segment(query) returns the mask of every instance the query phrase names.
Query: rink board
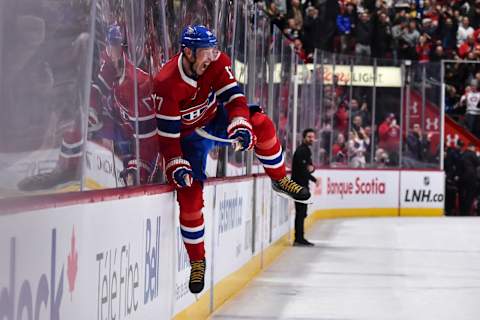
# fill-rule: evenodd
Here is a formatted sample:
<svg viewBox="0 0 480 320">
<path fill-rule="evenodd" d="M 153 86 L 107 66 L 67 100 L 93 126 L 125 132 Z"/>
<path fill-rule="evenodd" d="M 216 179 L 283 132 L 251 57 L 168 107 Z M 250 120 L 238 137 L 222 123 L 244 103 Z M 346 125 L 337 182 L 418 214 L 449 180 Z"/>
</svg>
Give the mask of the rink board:
<svg viewBox="0 0 480 320">
<path fill-rule="evenodd" d="M 49 208 L 0 215 L 0 291 L 4 292 L 0 299 L 0 319 L 30 319 L 38 312 L 38 319 L 172 319 L 204 319 L 279 255 L 289 243 L 294 215 L 293 204 L 271 192 L 271 181 L 264 176 L 213 181 L 206 184 L 204 197 L 205 239 L 207 264 L 206 287 L 198 301 L 188 291 L 189 262 L 180 236 L 177 206 L 173 192 L 140 195 L 132 193 L 131 197 L 122 196 L 115 200 L 98 199 L 72 205 L 53 202 Z M 319 170 L 316 175 L 320 182 L 318 186 L 312 184 L 311 190 L 314 195 L 314 204 L 310 205 L 307 225 L 320 218 L 371 216 L 422 215 L 442 215 L 443 205 L 443 171 L 383 171 Z"/>
<path fill-rule="evenodd" d="M 311 182 L 311 189 L 315 194 L 314 203 L 310 208 L 310 212 L 314 213 L 316 218 L 372 217 L 379 216 L 442 216 L 444 205 L 444 173 L 440 171 L 355 170 L 317 170 L 315 175 L 320 184 L 317 186 Z"/>
<path fill-rule="evenodd" d="M 38 319 L 104 319 L 108 318 L 137 319 L 148 319 L 169 318 L 172 303 L 173 237 L 173 194 L 167 193 L 147 197 L 99 202 L 88 205 L 79 205 L 40 210 L 26 213 L 1 216 L 0 221 L 0 285 L 9 298 L 1 304 L 0 319 L 32 319 L 31 311 L 38 312 Z"/>
</svg>

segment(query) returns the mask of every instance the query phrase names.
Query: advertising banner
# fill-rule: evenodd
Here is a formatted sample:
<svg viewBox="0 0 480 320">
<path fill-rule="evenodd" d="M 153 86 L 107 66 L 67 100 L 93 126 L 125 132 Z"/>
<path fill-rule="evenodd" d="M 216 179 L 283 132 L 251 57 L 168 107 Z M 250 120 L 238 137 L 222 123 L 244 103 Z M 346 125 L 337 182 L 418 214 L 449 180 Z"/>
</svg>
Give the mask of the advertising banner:
<svg viewBox="0 0 480 320">
<path fill-rule="evenodd" d="M 353 66 L 353 72 L 350 65 L 337 65 L 325 64 L 323 67 L 323 81 L 325 85 L 332 84 L 334 73 L 338 80 L 338 85 L 347 86 L 351 84 L 355 86 L 372 87 L 374 84 L 378 87 L 386 87 L 399 88 L 402 86 L 401 79 L 401 70 L 399 67 L 383 66 L 378 66 L 375 74 L 374 66 L 362 65 L 357 65 Z M 243 84 L 247 82 L 248 67 L 239 60 L 235 60 L 235 74 L 237 81 Z M 314 67 L 314 64 L 307 64 L 302 68 L 298 68 L 297 74 L 299 78 L 299 83 L 310 83 Z M 277 63 L 274 68 L 273 79 L 274 83 L 281 83 L 284 67 L 281 63 Z M 316 72 L 321 75 L 321 65 L 318 63 Z"/>
<path fill-rule="evenodd" d="M 270 240 L 270 220 L 271 198 L 271 182 L 270 178 L 266 177 L 260 177 L 256 179 L 256 206 L 255 210 L 254 237 L 254 254 L 256 255 L 260 253 L 263 249 L 267 247 Z"/>
<path fill-rule="evenodd" d="M 51 209 L 0 217 L 0 293 L 0 320 L 29 319 L 41 320 L 84 319 L 100 320 L 109 319 L 167 319 L 170 315 L 172 280 L 173 237 L 170 228 L 172 224 L 172 193 L 152 196 Z"/>
<path fill-rule="evenodd" d="M 399 172 L 395 171 L 367 170 L 369 171 L 351 170 L 316 170 L 315 175 L 320 182 L 317 188 L 312 183 L 311 190 L 315 195 L 313 209 L 334 209 L 363 208 L 398 208 L 398 202 L 399 187 L 398 180 Z"/>
<path fill-rule="evenodd" d="M 85 165 L 84 169 L 85 183 L 87 189 L 99 189 L 123 187 L 125 184 L 122 178 L 120 178 L 120 173 L 123 171 L 124 167 L 122 160 L 113 152 L 113 142 L 111 146 L 105 145 L 100 145 L 96 143 L 88 141 L 86 145 Z"/>
<path fill-rule="evenodd" d="M 194 303 L 195 299 L 188 289 L 190 265 L 180 232 L 178 205 L 173 192 L 163 194 L 68 206 L 0 216 L 0 320 L 6 320 L 147 319 L 168 319 Z M 260 177 L 253 180 L 207 184 L 204 189 L 205 242 L 207 265 L 204 295 L 214 285 L 243 266 L 255 255 L 260 253 L 289 231 L 293 224 L 293 202 L 280 197 L 272 192 L 270 178 Z M 401 214 L 407 215 L 425 209 L 442 210 L 444 203 L 444 172 L 434 171 L 319 170 L 315 173 L 320 182 L 318 186 L 311 184 L 311 191 L 314 195 L 314 203 L 309 210 L 395 208 L 401 205 Z"/>
<path fill-rule="evenodd" d="M 219 281 L 245 264 L 252 256 L 252 234 L 253 230 L 252 211 L 253 181 L 244 181 L 231 184 L 224 183 L 216 185 L 216 193 L 214 211 L 214 249 L 215 253 L 214 262 L 215 263 L 214 276 L 215 282 Z"/>
<path fill-rule="evenodd" d="M 401 208 L 435 208 L 444 209 L 444 196 L 445 190 L 444 186 L 445 180 L 444 172 L 440 171 L 436 172 L 420 171 L 401 171 Z"/>
<path fill-rule="evenodd" d="M 285 235 L 293 224 L 291 224 L 291 218 L 295 217 L 289 213 L 293 206 L 293 203 L 287 199 L 278 195 L 274 192 L 271 192 L 272 196 L 271 205 L 271 237 L 270 242 L 273 243 Z"/>
<path fill-rule="evenodd" d="M 323 67 L 323 81 L 325 85 L 331 84 L 335 75 L 338 80 L 338 84 L 344 86 L 348 86 L 351 84 L 354 86 L 371 87 L 375 86 L 380 87 L 388 87 L 399 88 L 402 86 L 401 79 L 401 69 L 397 67 L 381 66 L 377 67 L 376 74 L 373 66 L 363 65 L 357 65 L 353 66 L 353 72 L 350 65 L 334 65 L 325 64 Z M 298 68 L 299 83 L 310 83 L 313 69 L 313 64 L 308 64 L 303 68 Z M 317 74 L 321 75 L 321 65 L 317 65 Z M 280 75 L 279 71 L 281 71 L 277 66 L 276 75 Z M 278 80 L 282 78 L 274 78 Z"/>
</svg>

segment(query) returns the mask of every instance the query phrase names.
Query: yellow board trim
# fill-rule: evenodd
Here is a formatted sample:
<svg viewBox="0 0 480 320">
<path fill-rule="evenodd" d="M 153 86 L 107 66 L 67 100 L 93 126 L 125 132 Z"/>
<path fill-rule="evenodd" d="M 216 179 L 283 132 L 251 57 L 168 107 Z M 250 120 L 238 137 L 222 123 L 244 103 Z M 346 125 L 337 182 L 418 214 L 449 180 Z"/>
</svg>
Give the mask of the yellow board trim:
<svg viewBox="0 0 480 320">
<path fill-rule="evenodd" d="M 312 223 L 313 222 L 319 219 L 347 218 L 352 217 L 387 217 L 398 216 L 399 212 L 398 208 L 367 208 L 353 209 L 327 209 L 317 210 L 310 214 L 311 219 L 313 219 Z"/>
<path fill-rule="evenodd" d="M 70 192 L 81 191 L 80 188 L 80 183 L 77 181 L 75 181 L 70 184 L 66 184 L 60 188 L 56 189 L 56 192 L 61 193 L 66 192 Z M 94 180 L 90 178 L 85 178 L 84 183 L 85 187 L 89 190 L 99 190 L 108 188 L 110 187 L 103 186 Z"/>
<path fill-rule="evenodd" d="M 208 289 L 206 293 L 205 293 L 193 304 L 189 306 L 185 309 L 176 315 L 173 319 L 178 320 L 184 320 L 197 319 L 201 320 L 206 319 L 210 316 L 210 289 Z"/>
<path fill-rule="evenodd" d="M 240 293 L 245 286 L 263 270 L 267 268 L 272 263 L 291 245 L 289 242 L 289 235 L 288 233 L 263 251 L 263 269 L 261 265 L 261 254 L 256 255 L 252 259 L 239 269 L 226 277 L 215 285 L 214 290 L 215 295 L 213 300 L 214 304 L 213 311 L 217 310 L 224 304 Z M 310 228 L 317 220 L 326 219 L 356 217 L 390 217 L 405 216 L 443 216 L 443 209 L 435 208 L 402 208 L 399 212 L 399 208 L 363 208 L 359 209 L 331 209 L 317 210 L 311 213 L 305 221 L 305 229 Z M 210 312 L 210 291 L 208 291 L 195 303 L 191 305 L 176 315 L 173 319 L 178 320 L 203 320 L 208 319 L 212 315 Z M 293 236 L 293 229 L 289 234 Z"/>
<path fill-rule="evenodd" d="M 274 262 L 279 255 L 283 253 L 286 248 L 290 246 L 288 239 L 288 233 L 263 251 L 263 270 L 262 267 L 261 254 L 257 254 L 252 259 L 239 269 L 226 277 L 215 285 L 214 290 L 214 310 L 216 310 L 239 293 L 255 276 Z M 178 320 L 200 320 L 207 319 L 211 315 L 209 311 L 210 297 L 210 291 L 199 298 L 199 300 L 176 315 L 173 319 Z"/>
<path fill-rule="evenodd" d="M 417 217 L 423 217 L 427 216 L 435 217 L 444 216 L 444 209 L 442 208 L 401 208 L 400 211 L 400 215 L 402 216 Z"/>
</svg>

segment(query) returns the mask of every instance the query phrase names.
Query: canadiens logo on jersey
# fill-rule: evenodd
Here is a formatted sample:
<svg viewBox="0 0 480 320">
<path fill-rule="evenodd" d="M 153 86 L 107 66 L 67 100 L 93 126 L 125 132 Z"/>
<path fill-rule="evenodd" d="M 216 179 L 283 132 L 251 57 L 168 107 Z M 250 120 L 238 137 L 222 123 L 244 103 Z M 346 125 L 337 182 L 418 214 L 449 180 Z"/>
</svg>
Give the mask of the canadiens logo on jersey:
<svg viewBox="0 0 480 320">
<path fill-rule="evenodd" d="M 202 119 L 204 115 L 209 114 L 214 112 L 216 108 L 216 95 L 211 88 L 208 96 L 204 101 L 198 104 L 198 100 L 203 96 L 201 94 L 199 99 L 195 99 L 190 103 L 186 106 L 183 107 L 180 111 L 182 123 L 186 125 L 191 125 Z"/>
</svg>

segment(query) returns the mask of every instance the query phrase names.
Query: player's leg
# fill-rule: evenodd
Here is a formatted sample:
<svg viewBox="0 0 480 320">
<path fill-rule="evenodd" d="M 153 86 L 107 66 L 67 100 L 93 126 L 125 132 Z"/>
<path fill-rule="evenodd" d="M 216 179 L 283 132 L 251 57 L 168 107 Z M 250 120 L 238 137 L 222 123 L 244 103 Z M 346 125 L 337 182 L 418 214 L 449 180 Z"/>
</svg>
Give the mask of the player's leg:
<svg viewBox="0 0 480 320">
<path fill-rule="evenodd" d="M 275 127 L 273 122 L 265 113 L 253 111 L 250 116 L 250 120 L 255 134 L 257 138 L 257 142 L 255 146 L 255 152 L 257 157 L 262 164 L 267 174 L 272 180 L 272 184 L 274 191 L 287 196 L 296 201 L 306 201 L 311 197 L 309 190 L 297 184 L 288 177 L 287 178 L 282 147 L 276 133 Z"/>
<path fill-rule="evenodd" d="M 204 287 L 204 278 L 206 265 L 205 260 L 204 234 L 205 230 L 204 219 L 202 209 L 204 205 L 203 198 L 203 183 L 197 180 L 194 180 L 191 187 L 182 188 L 177 190 L 177 199 L 180 209 L 180 227 L 183 241 L 189 257 L 191 266 L 191 271 L 189 285 L 190 291 L 195 294 L 201 292 Z"/>
<path fill-rule="evenodd" d="M 204 236 L 205 228 L 202 210 L 204 206 L 203 195 L 203 182 L 206 178 L 205 172 L 207 155 L 213 144 L 194 133 L 182 140 L 181 145 L 184 158 L 189 161 L 193 172 L 193 182 L 191 187 L 182 188 L 177 190 L 177 200 L 179 204 L 180 212 L 180 226 L 184 244 L 190 260 L 191 270 L 189 285 L 190 291 L 195 294 L 200 293 L 204 287 L 204 283 L 206 264 L 205 255 Z"/>
<path fill-rule="evenodd" d="M 77 180 L 81 162 L 83 143 L 81 132 L 78 127 L 76 129 L 64 133 L 59 157 L 56 166 L 52 171 L 44 173 L 40 173 L 33 176 L 26 177 L 18 183 L 18 188 L 23 191 L 32 191 L 49 189 L 65 183 Z"/>
</svg>

